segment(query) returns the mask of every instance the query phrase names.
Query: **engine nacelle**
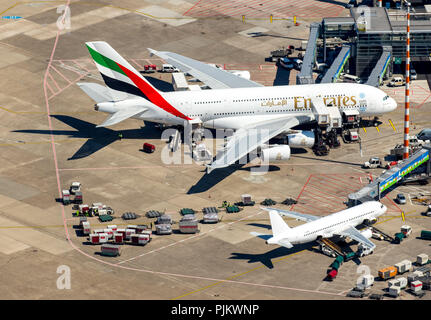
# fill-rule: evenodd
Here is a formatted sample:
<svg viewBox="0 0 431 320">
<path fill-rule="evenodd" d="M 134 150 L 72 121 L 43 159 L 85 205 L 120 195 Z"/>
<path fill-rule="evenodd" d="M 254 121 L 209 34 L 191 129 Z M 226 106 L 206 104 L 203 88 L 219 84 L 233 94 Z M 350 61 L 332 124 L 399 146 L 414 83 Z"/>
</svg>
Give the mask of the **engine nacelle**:
<svg viewBox="0 0 431 320">
<path fill-rule="evenodd" d="M 289 159 L 290 157 L 291 152 L 290 151 L 290 147 L 287 145 L 273 145 L 275 146 L 270 146 L 266 149 L 262 149 L 261 152 L 260 157 L 261 157 L 263 161 L 284 161 Z"/>
<path fill-rule="evenodd" d="M 365 238 L 370 239 L 372 236 L 372 229 L 370 228 L 368 228 L 360 232 Z"/>
<path fill-rule="evenodd" d="M 299 131 L 298 133 L 294 133 L 290 134 L 287 135 L 288 141 L 288 145 L 291 147 L 297 147 L 299 148 L 304 147 L 311 148 L 314 146 L 315 142 L 315 135 L 313 131 Z"/>
<path fill-rule="evenodd" d="M 371 225 L 377 222 L 377 219 L 375 218 L 371 218 L 373 219 L 365 219 L 363 223 L 366 225 Z"/>
</svg>

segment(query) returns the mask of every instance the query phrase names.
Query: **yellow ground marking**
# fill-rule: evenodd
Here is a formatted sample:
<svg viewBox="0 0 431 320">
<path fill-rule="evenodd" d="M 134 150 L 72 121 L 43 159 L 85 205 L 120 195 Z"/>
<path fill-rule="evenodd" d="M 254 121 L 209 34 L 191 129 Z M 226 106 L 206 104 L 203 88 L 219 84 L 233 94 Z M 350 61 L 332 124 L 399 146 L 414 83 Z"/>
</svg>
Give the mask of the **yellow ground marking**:
<svg viewBox="0 0 431 320">
<path fill-rule="evenodd" d="M 364 126 L 363 128 L 364 132 L 367 133 L 367 132 Z"/>
<path fill-rule="evenodd" d="M 394 131 L 395 133 L 396 131 L 396 130 L 393 123 L 391 119 L 388 120 L 388 121 L 393 129 Z"/>
<path fill-rule="evenodd" d="M 380 133 L 380 130 L 378 126 L 375 127 L 378 132 Z"/>
<path fill-rule="evenodd" d="M 224 283 L 225 281 L 229 281 L 232 280 L 249 273 L 256 270 L 266 267 L 267 266 L 262 265 L 241 273 L 228 278 L 224 280 L 219 281 L 207 286 L 201 288 L 182 295 L 171 299 L 171 300 L 175 300 L 183 298 L 190 295 L 204 290 L 215 286 Z M 289 255 L 272 261 L 273 264 L 279 262 L 295 255 L 303 252 L 307 250 L 303 250 Z"/>
</svg>

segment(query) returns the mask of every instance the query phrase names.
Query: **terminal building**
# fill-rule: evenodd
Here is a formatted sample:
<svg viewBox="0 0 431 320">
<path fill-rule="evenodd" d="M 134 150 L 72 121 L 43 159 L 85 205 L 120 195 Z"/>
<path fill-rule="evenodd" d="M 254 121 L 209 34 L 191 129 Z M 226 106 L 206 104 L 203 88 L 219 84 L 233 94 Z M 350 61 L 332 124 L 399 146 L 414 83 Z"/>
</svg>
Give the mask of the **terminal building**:
<svg viewBox="0 0 431 320">
<path fill-rule="evenodd" d="M 407 22 L 404 10 L 390 10 L 385 7 L 374 7 L 360 6 L 350 8 L 350 17 L 334 17 L 324 18 L 321 23 L 315 23 L 310 26 L 310 34 L 304 58 L 303 68 L 297 77 L 297 84 L 320 82 L 335 82 L 342 71 L 357 76 L 365 83 L 375 86 L 380 85 L 384 77 L 394 74 L 403 74 L 405 69 L 406 45 L 406 30 Z M 431 46 L 431 7 L 428 15 L 421 13 L 416 15 L 412 14 L 410 23 L 411 27 L 410 53 L 413 64 L 417 62 L 430 62 Z M 313 69 L 321 61 L 331 66 L 321 78 L 316 80 L 312 79 Z"/>
</svg>

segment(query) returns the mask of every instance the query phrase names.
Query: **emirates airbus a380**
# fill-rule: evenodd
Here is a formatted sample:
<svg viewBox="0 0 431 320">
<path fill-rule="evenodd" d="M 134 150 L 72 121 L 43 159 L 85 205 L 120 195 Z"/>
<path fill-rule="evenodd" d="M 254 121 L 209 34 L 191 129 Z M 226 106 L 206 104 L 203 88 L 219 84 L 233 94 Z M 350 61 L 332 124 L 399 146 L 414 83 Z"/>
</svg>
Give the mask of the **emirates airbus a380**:
<svg viewBox="0 0 431 320">
<path fill-rule="evenodd" d="M 161 92 L 153 86 L 106 42 L 99 41 L 85 43 L 107 87 L 94 83 L 77 83 L 96 103 L 95 110 L 111 114 L 99 127 L 110 126 L 130 118 L 172 125 L 184 125 L 188 122 L 200 122 L 203 127 L 219 129 L 231 129 L 236 130 L 219 157 L 208 166 L 208 172 L 214 169 L 228 166 L 257 148 L 267 143 L 270 139 L 288 134 L 291 128 L 314 120 L 313 105 L 321 104 L 339 108 L 340 113 L 356 110 L 360 116 L 377 116 L 395 110 L 397 106 L 396 101 L 379 89 L 368 85 L 343 83 L 277 86 L 267 87 L 210 65 L 170 52 L 160 52 L 150 49 L 151 53 L 157 55 L 182 71 L 190 74 L 206 84 L 212 90 Z M 268 148 L 267 157 L 288 159 L 290 155 L 290 146 L 295 145 L 295 140 L 308 140 L 310 148 L 314 143 L 314 133 L 304 131 L 298 136 L 293 136 L 288 145 L 278 145 Z M 266 132 L 250 139 L 250 135 L 260 130 Z M 253 139 L 253 143 L 246 142 Z"/>
</svg>

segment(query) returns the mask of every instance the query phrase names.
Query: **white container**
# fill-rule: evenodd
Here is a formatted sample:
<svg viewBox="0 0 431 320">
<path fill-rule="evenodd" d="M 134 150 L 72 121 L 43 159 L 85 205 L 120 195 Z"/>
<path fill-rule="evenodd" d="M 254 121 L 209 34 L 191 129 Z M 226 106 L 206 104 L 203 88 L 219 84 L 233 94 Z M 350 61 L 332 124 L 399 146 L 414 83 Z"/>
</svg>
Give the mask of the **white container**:
<svg viewBox="0 0 431 320">
<path fill-rule="evenodd" d="M 417 257 L 417 264 L 422 265 L 426 264 L 428 262 L 429 258 L 427 254 L 419 254 Z"/>
<path fill-rule="evenodd" d="M 396 279 L 392 279 L 388 281 L 388 288 L 395 287 L 397 287 L 398 286 L 399 288 L 399 281 Z"/>
<path fill-rule="evenodd" d="M 136 233 L 136 230 L 134 229 L 126 229 L 125 232 L 125 236 L 126 240 L 130 240 L 131 236 L 131 235 Z"/>
<path fill-rule="evenodd" d="M 371 275 L 365 275 L 360 278 L 360 283 L 357 285 L 362 288 L 367 288 L 373 285 L 374 281 L 374 277 Z"/>
<path fill-rule="evenodd" d="M 120 233 L 124 232 L 125 234 L 126 230 L 127 229 L 121 228 L 117 228 L 116 232 L 119 233 Z"/>
<path fill-rule="evenodd" d="M 113 231 L 112 229 L 107 228 L 106 230 L 105 228 L 103 233 L 106 233 L 108 235 L 108 239 L 112 239 L 113 237 L 114 232 Z"/>
<path fill-rule="evenodd" d="M 117 225 L 108 225 L 108 227 L 106 228 L 108 228 L 114 231 L 114 232 L 117 231 L 118 227 L 117 229 Z"/>
<path fill-rule="evenodd" d="M 137 225 L 129 225 L 128 224 L 127 229 L 137 229 Z"/>
<path fill-rule="evenodd" d="M 396 286 L 393 286 L 388 289 L 388 294 L 393 297 L 398 297 L 399 295 L 401 290 L 400 287 Z"/>
<path fill-rule="evenodd" d="M 403 277 L 400 277 L 396 279 L 398 282 L 398 286 L 401 288 L 399 289 L 403 289 L 407 287 L 408 282 L 407 278 Z"/>
<path fill-rule="evenodd" d="M 418 292 L 422 290 L 422 282 L 417 280 L 415 281 L 413 281 L 410 285 L 410 289 L 414 292 Z"/>
<path fill-rule="evenodd" d="M 109 238 L 108 234 L 104 233 L 100 233 L 98 234 L 99 236 L 99 242 L 102 243 L 107 243 Z"/>
<path fill-rule="evenodd" d="M 404 259 L 406 260 L 400 261 L 405 264 L 405 267 L 406 271 L 410 271 L 410 270 L 412 267 L 412 262 L 410 260 Z"/>
<path fill-rule="evenodd" d="M 149 242 L 150 238 L 149 235 L 140 234 L 138 239 L 138 243 L 141 245 L 143 245 Z"/>
<path fill-rule="evenodd" d="M 95 228 L 94 233 L 100 234 L 98 233 L 104 233 L 104 229 L 96 229 Z"/>
<path fill-rule="evenodd" d="M 418 277 L 422 277 L 423 275 L 424 274 L 420 271 L 416 271 L 412 272 L 412 273 L 408 275 L 408 282 L 411 283 L 415 281 Z"/>
</svg>

